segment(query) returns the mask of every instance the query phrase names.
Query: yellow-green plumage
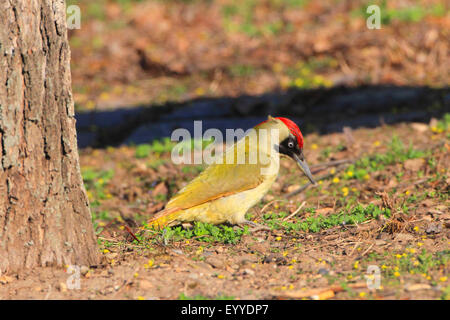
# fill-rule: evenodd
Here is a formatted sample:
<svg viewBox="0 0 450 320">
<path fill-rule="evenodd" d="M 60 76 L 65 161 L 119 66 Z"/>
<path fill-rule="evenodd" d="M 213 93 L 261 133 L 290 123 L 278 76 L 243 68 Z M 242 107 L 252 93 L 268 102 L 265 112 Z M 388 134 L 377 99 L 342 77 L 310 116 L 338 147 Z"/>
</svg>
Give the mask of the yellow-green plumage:
<svg viewBox="0 0 450 320">
<path fill-rule="evenodd" d="M 269 120 L 255 127 L 257 133 L 260 129 L 278 129 L 278 136 L 277 141 L 271 141 L 269 134 L 265 151 L 260 150 L 256 135 L 250 135 L 238 142 L 224 153 L 224 160 L 233 152 L 235 163 L 212 164 L 198 176 L 176 194 L 167 204 L 164 210 L 158 213 L 154 218 L 149 221 L 150 226 L 161 228 L 176 223 L 187 221 L 197 221 L 218 224 L 226 222 L 237 224 L 245 222 L 245 215 L 248 210 L 262 199 L 278 176 L 278 155 L 268 152 L 277 144 L 289 135 L 289 130 L 281 121 L 275 118 L 269 117 Z M 262 152 L 265 157 L 258 158 L 255 164 L 249 163 L 249 154 Z M 237 158 L 244 153 L 247 161 L 242 164 L 236 163 Z"/>
</svg>

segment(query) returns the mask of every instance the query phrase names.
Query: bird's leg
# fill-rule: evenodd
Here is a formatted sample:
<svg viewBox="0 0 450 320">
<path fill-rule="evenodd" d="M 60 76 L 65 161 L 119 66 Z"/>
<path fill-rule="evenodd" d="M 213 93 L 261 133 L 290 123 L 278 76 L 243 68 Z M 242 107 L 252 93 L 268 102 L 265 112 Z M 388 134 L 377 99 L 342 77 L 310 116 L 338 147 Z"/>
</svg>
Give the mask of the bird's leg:
<svg viewBox="0 0 450 320">
<path fill-rule="evenodd" d="M 268 227 L 254 222 L 252 221 L 246 220 L 241 224 L 246 224 L 251 226 L 255 228 L 249 230 L 252 232 L 255 232 L 261 230 L 265 230 L 269 231 L 272 230 Z"/>
</svg>

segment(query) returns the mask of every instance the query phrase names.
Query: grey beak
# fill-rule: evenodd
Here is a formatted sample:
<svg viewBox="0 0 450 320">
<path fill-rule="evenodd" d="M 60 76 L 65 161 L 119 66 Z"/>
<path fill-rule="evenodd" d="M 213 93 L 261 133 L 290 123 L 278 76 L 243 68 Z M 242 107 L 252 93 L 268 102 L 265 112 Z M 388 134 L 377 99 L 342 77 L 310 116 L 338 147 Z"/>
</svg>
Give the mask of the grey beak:
<svg viewBox="0 0 450 320">
<path fill-rule="evenodd" d="M 313 185 L 316 184 L 316 183 L 307 164 L 305 160 L 300 159 L 300 158 L 298 155 L 294 154 L 294 157 L 299 166 L 305 174 L 309 179 Z"/>
</svg>

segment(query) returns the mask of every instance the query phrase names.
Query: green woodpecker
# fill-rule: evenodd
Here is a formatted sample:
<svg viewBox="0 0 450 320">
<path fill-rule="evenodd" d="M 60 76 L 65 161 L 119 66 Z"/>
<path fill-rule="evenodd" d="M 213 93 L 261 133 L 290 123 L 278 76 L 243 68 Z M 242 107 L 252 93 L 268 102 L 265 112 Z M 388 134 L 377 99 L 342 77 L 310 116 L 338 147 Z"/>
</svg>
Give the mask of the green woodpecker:
<svg viewBox="0 0 450 320">
<path fill-rule="evenodd" d="M 245 219 L 245 215 L 248 210 L 262 199 L 275 181 L 278 175 L 279 163 L 279 156 L 283 155 L 294 159 L 313 184 L 315 183 L 303 155 L 303 136 L 297 125 L 289 119 L 280 117 L 274 118 L 269 116 L 267 120 L 254 127 L 253 134 L 248 134 L 224 152 L 221 163 L 211 164 L 198 176 L 171 198 L 165 208 L 147 222 L 150 227 L 161 228 L 183 222 L 199 221 L 214 224 L 227 223 L 236 224 L 251 223 Z M 256 154 L 259 155 L 252 162 L 251 157 Z"/>
</svg>

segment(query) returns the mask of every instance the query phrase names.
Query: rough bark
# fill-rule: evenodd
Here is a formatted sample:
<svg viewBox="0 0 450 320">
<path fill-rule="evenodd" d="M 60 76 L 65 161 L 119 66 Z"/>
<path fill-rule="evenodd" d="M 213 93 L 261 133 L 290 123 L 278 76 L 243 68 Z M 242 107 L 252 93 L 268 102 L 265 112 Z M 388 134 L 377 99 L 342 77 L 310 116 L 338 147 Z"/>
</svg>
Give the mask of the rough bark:
<svg viewBox="0 0 450 320">
<path fill-rule="evenodd" d="M 89 265 L 98 263 L 96 239 L 93 229 L 87 196 L 81 178 L 77 148 L 73 100 L 71 91 L 70 54 L 67 36 L 65 6 L 64 0 L 1 0 L 0 5 L 0 272 L 14 272 L 30 267 L 68 264 Z"/>
</svg>

